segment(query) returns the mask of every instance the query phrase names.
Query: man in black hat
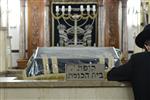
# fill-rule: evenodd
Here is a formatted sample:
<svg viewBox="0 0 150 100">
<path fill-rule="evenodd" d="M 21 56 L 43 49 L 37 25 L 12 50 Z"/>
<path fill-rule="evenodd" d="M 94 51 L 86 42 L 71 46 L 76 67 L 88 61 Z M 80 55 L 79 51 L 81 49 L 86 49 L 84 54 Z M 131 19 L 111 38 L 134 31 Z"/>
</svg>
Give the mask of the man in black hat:
<svg viewBox="0 0 150 100">
<path fill-rule="evenodd" d="M 131 82 L 133 89 L 135 100 L 150 100 L 150 24 L 149 24 L 145 26 L 144 30 L 140 33 L 138 35 L 135 40 L 136 45 L 141 48 L 145 49 L 145 52 L 137 53 L 132 55 L 128 62 L 118 67 L 115 67 L 110 70 L 107 75 L 108 80 L 115 81 L 127 81 Z"/>
</svg>

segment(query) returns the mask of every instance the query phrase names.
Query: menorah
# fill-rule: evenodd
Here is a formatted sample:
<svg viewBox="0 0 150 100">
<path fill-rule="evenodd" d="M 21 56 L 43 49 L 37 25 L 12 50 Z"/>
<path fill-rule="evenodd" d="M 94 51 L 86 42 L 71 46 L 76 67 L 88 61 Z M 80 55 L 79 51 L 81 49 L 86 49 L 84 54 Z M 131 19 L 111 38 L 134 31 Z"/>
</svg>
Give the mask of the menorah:
<svg viewBox="0 0 150 100">
<path fill-rule="evenodd" d="M 66 4 L 55 4 L 52 11 L 52 16 L 56 21 L 57 19 L 58 25 L 59 34 L 60 39 L 59 44 L 61 46 L 65 44 L 65 46 L 72 44 L 75 46 L 79 45 L 79 44 L 91 46 L 91 36 L 94 22 L 97 16 L 96 10 L 96 4 L 90 4 L 84 5 L 86 4 L 80 4 L 76 5 L 70 4 L 64 5 Z M 73 39 L 69 39 L 68 36 L 70 33 L 73 37 Z M 84 36 L 83 37 L 79 39 L 78 36 L 80 35 Z M 59 21 L 61 20 L 65 21 L 62 23 Z M 86 29 L 86 31 L 84 28 L 83 30 L 83 25 Z M 89 19 L 93 21 L 89 22 Z M 88 26 L 90 26 L 89 30 L 88 28 L 87 30 Z M 73 24 L 70 23 L 73 22 Z M 67 27 L 68 26 L 70 27 Z M 67 28 L 69 29 L 66 29 Z"/>
<path fill-rule="evenodd" d="M 58 7 L 60 6 L 55 6 L 55 10 L 56 14 L 52 13 L 53 17 L 56 19 L 64 18 L 65 19 L 73 19 L 73 20 L 75 19 L 71 16 L 75 15 L 79 15 L 77 16 L 80 17 L 82 19 L 88 19 L 90 16 L 91 19 L 95 19 L 96 15 L 97 17 L 96 10 L 96 5 L 92 5 L 92 7 L 89 6 L 91 5 L 87 5 L 85 8 L 83 5 L 80 5 L 80 8 L 72 8 L 71 5 L 68 5 L 66 8 L 63 4 L 62 6 Z M 71 12 L 80 12 L 80 15 L 79 13 L 77 14 L 72 13 L 74 14 L 71 13 Z"/>
</svg>

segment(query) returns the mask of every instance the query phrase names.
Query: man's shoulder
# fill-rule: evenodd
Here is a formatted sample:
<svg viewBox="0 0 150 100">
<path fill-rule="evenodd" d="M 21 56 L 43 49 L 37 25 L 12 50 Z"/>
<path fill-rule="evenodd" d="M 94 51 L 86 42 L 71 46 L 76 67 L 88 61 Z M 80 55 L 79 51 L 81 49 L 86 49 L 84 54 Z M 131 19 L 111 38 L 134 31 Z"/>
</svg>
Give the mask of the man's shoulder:
<svg viewBox="0 0 150 100">
<path fill-rule="evenodd" d="M 140 53 L 136 53 L 131 56 L 132 58 L 136 57 L 140 57 L 144 56 L 148 54 L 148 52 L 138 52 Z M 149 53 L 150 55 L 150 52 Z"/>
</svg>

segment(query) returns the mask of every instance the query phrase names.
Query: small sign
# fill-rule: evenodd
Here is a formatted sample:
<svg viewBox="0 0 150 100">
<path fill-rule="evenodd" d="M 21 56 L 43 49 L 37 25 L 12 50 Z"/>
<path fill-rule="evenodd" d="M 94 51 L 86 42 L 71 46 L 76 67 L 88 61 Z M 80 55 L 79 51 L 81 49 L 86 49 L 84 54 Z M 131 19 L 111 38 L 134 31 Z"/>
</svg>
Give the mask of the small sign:
<svg viewBox="0 0 150 100">
<path fill-rule="evenodd" d="M 103 80 L 104 78 L 104 64 L 66 64 L 65 68 L 66 76 L 66 80 Z"/>
</svg>

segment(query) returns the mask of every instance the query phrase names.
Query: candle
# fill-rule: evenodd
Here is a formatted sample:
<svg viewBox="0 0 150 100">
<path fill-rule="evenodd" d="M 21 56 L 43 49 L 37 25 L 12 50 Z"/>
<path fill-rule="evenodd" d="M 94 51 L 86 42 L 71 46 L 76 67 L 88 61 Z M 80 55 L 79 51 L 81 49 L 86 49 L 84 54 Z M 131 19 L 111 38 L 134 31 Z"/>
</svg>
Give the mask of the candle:
<svg viewBox="0 0 150 100">
<path fill-rule="evenodd" d="M 92 9 L 94 13 L 96 10 L 96 5 L 95 6 L 94 4 Z"/>
<path fill-rule="evenodd" d="M 71 6 L 68 6 L 68 12 L 71 12 Z"/>
<path fill-rule="evenodd" d="M 90 5 L 87 5 L 87 9 L 86 7 L 88 13 L 90 10 Z"/>
<path fill-rule="evenodd" d="M 56 12 L 59 12 L 59 6 L 56 6 Z"/>
<path fill-rule="evenodd" d="M 80 7 L 80 11 L 83 12 L 84 10 L 84 8 L 82 4 Z"/>
<path fill-rule="evenodd" d="M 65 6 L 62 6 L 62 10 L 61 8 L 62 12 L 65 12 Z"/>
</svg>

